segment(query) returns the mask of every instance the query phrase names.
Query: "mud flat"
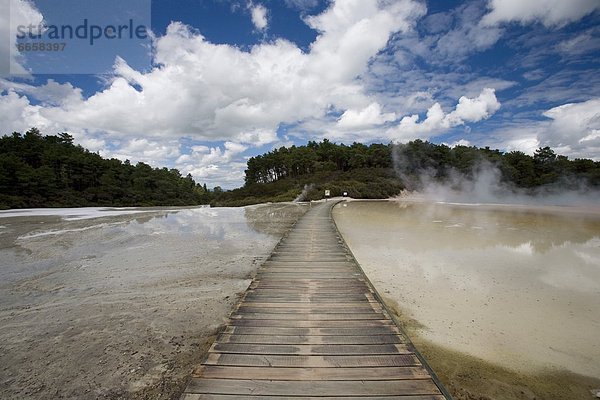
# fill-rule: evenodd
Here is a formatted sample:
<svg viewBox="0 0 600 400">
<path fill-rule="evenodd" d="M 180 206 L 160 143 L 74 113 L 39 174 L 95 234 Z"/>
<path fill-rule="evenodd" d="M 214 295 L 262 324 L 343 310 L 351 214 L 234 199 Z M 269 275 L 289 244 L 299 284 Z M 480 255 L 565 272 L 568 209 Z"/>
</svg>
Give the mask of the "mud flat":
<svg viewBox="0 0 600 400">
<path fill-rule="evenodd" d="M 178 398 L 192 370 L 201 360 L 205 349 L 249 283 L 256 269 L 269 254 L 279 239 L 306 210 L 307 206 L 295 204 L 277 204 L 232 209 L 226 208 L 80 209 L 36 210 L 0 212 L 0 399 L 163 399 Z"/>
<path fill-rule="evenodd" d="M 600 213 L 594 209 L 438 204 L 423 202 L 398 201 L 394 202 L 353 202 L 336 206 L 334 218 L 346 241 L 372 282 L 405 325 L 409 335 L 456 398 L 463 399 L 593 399 L 592 391 L 600 388 L 600 301 Z"/>
</svg>

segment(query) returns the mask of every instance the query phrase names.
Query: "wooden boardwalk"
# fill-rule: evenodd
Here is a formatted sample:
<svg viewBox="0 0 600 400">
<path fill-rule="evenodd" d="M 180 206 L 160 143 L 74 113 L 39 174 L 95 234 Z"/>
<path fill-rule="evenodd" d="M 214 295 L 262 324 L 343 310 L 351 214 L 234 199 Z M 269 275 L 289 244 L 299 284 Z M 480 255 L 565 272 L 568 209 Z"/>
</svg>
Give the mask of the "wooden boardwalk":
<svg viewBox="0 0 600 400">
<path fill-rule="evenodd" d="M 206 359 L 194 375 L 181 399 L 185 400 L 208 399 L 258 399 L 313 398 L 441 400 L 446 398 L 408 341 L 391 318 L 353 257 L 344 245 L 331 218 L 331 202 L 314 206 L 280 242 L 269 259 L 260 269 L 237 309 L 232 313 L 228 325 L 212 346 Z"/>
</svg>

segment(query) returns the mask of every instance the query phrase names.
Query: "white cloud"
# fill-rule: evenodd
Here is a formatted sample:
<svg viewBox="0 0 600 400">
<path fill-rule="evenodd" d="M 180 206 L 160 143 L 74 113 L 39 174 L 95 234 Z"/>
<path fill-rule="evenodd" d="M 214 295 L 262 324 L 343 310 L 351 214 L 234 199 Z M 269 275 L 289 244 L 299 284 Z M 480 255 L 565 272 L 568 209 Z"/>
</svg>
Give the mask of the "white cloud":
<svg viewBox="0 0 600 400">
<path fill-rule="evenodd" d="M 425 119 L 421 122 L 418 114 L 403 117 L 398 125 L 388 130 L 387 134 L 390 139 L 397 141 L 405 141 L 417 138 L 428 138 L 441 133 L 450 128 L 472 122 L 477 122 L 488 118 L 492 115 L 500 108 L 500 104 L 496 98 L 494 89 L 488 88 L 484 88 L 478 97 L 474 98 L 470 98 L 462 96 L 455 108 L 452 112 L 445 114 L 439 103 L 436 103 L 429 108 Z"/>
<path fill-rule="evenodd" d="M 477 98 L 472 99 L 464 96 L 460 98 L 455 110 L 446 116 L 447 125 L 454 126 L 461 125 L 467 122 L 477 122 L 488 118 L 500 108 L 500 104 L 495 95 L 495 90 L 490 88 L 485 88 Z"/>
<path fill-rule="evenodd" d="M 561 153 L 575 157 L 588 157 L 598 159 L 598 154 L 600 154 L 600 98 L 596 98 L 580 103 L 572 103 L 559 106 L 546 111 L 543 115 L 552 120 L 548 127 L 538 138 L 543 146 L 549 146 L 559 150 Z"/>
<path fill-rule="evenodd" d="M 27 97 L 19 95 L 13 90 L 9 90 L 0 96 L 0 119 L 2 122 L 3 135 L 14 132 L 25 132 L 34 125 L 43 131 L 53 127 L 52 123 L 41 115 L 42 106 L 32 105 Z"/>
<path fill-rule="evenodd" d="M 262 31 L 266 29 L 268 25 L 268 21 L 267 14 L 268 16 L 268 11 L 263 5 L 259 4 L 255 5 L 249 2 L 248 6 L 250 10 L 251 14 L 251 18 L 254 25 L 257 30 Z"/>
<path fill-rule="evenodd" d="M 244 180 L 244 170 L 246 166 L 246 162 L 242 155 L 249 147 L 238 143 L 230 142 L 226 142 L 223 149 L 219 147 L 194 146 L 194 151 L 189 154 L 183 154 L 176 160 L 175 165 L 184 175 L 190 173 L 200 182 L 207 183 L 210 188 L 218 185 L 228 189 L 240 186 Z"/>
<path fill-rule="evenodd" d="M 517 137 L 513 137 L 504 144 L 503 148 L 508 152 L 515 151 L 520 151 L 526 154 L 533 155 L 536 150 L 540 147 L 540 143 L 536 135 L 524 135 L 523 132 L 520 132 Z"/>
<path fill-rule="evenodd" d="M 361 110 L 355 110 L 351 109 L 347 110 L 342 114 L 337 123 L 337 127 L 343 129 L 358 129 L 370 127 L 374 125 L 380 125 L 386 122 L 392 121 L 396 119 L 395 113 L 382 113 L 381 106 L 375 102 Z"/>
<path fill-rule="evenodd" d="M 447 12 L 430 15 L 423 20 L 421 25 L 422 29 L 421 33 L 415 31 L 411 34 L 394 38 L 393 47 L 396 51 L 395 55 L 396 59 L 400 64 L 407 65 L 414 64 L 417 57 L 433 65 L 443 65 L 460 63 L 474 53 L 488 49 L 494 45 L 502 36 L 504 29 L 497 26 L 485 26 L 480 23 L 482 17 L 486 11 L 484 6 L 479 2 L 466 2 Z"/>
<path fill-rule="evenodd" d="M 547 27 L 560 27 L 572 22 L 576 21 L 600 8 L 600 3 L 596 0 L 490 0 L 488 5 L 490 12 L 482 19 L 482 24 L 486 26 L 494 25 L 506 22 L 519 22 L 523 24 L 534 22 L 540 22 Z"/>
<path fill-rule="evenodd" d="M 12 96 L 4 100 L 22 111 L 0 116 L 8 125 L 16 118 L 23 122 L 23 112 L 37 116 L 26 123 L 42 118 L 63 130 L 73 131 L 104 132 L 112 136 L 167 138 L 190 137 L 197 140 L 242 142 L 260 145 L 277 140 L 277 130 L 281 123 L 291 124 L 310 118 L 323 118 L 331 107 L 341 110 L 366 108 L 372 102 L 359 78 L 368 71 L 369 60 L 385 47 L 392 33 L 409 30 L 426 10 L 421 3 L 408 0 L 385 2 L 374 0 L 348 0 L 332 2 L 324 12 L 306 21 L 320 33 L 308 52 L 304 52 L 294 44 L 282 39 L 256 45 L 248 51 L 229 45 L 210 43 L 199 33 L 176 21 L 167 28 L 166 34 L 155 41 L 155 60 L 159 66 L 148 72 L 135 71 L 122 59 L 116 59 L 113 77 L 105 88 L 83 100 L 79 89 L 61 86 L 61 99 L 70 99 L 31 107 L 28 101 Z M 34 97 L 42 96 L 41 92 L 23 87 L 13 89 Z"/>
<path fill-rule="evenodd" d="M 62 84 L 58 83 L 52 79 L 49 79 L 46 84 L 36 86 L 24 83 L 20 83 L 2 79 L 0 79 L 0 90 L 10 90 L 29 95 L 38 100 L 45 106 L 65 106 L 77 103 L 83 100 L 82 92 L 81 89 L 73 87 L 72 83 L 66 83 Z"/>
<path fill-rule="evenodd" d="M 561 53 L 569 57 L 577 56 L 588 53 L 597 53 L 600 49 L 600 28 L 595 28 L 577 35 L 569 39 L 563 40 L 556 45 L 556 49 Z"/>
<path fill-rule="evenodd" d="M 566 104 L 552 108 L 541 114 L 548 120 L 538 121 L 515 122 L 510 125 L 491 132 L 476 140 L 476 144 L 480 146 L 486 145 L 508 151 L 516 150 L 531 154 L 540 147 L 549 146 L 558 153 L 573 158 L 588 158 L 599 160 L 600 148 L 600 97 L 583 102 Z"/>
<path fill-rule="evenodd" d="M 0 63 L 0 76 L 4 75 L 15 74 L 29 75 L 29 72 L 23 64 L 23 60 L 15 46 L 17 42 L 16 26 L 37 26 L 43 22 L 43 16 L 31 1 L 23 0 L 0 0 L 0 30 Z"/>
<path fill-rule="evenodd" d="M 460 140 L 455 141 L 447 145 L 452 148 L 459 146 L 467 146 L 467 147 L 471 146 L 471 142 L 468 140 L 464 139 L 460 139 Z"/>
</svg>

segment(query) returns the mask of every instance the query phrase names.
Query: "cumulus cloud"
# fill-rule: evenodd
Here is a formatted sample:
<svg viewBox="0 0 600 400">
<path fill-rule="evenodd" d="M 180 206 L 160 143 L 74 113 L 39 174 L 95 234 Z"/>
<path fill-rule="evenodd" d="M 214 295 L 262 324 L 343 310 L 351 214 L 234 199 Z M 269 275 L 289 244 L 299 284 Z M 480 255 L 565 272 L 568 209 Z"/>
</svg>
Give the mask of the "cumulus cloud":
<svg viewBox="0 0 600 400">
<path fill-rule="evenodd" d="M 26 94 L 36 99 L 46 106 L 64 106 L 82 101 L 83 98 L 81 89 L 75 87 L 70 83 L 61 84 L 50 78 L 45 84 L 38 86 L 1 79 L 0 80 L 0 91 L 8 91 L 10 90 Z"/>
<path fill-rule="evenodd" d="M 41 115 L 42 107 L 40 106 L 32 105 L 27 97 L 19 94 L 13 90 L 9 90 L 0 95 L 0 119 L 2 123 L 3 134 L 14 132 L 24 132 L 33 126 L 37 126 L 42 130 L 55 127 L 52 123 Z"/>
<path fill-rule="evenodd" d="M 450 128 L 487 119 L 497 111 L 501 106 L 495 95 L 495 90 L 490 88 L 484 88 L 477 98 L 461 97 L 454 110 L 446 114 L 439 103 L 436 103 L 430 107 L 424 120 L 420 122 L 420 116 L 417 114 L 403 117 L 398 125 L 390 129 L 387 133 L 390 139 L 397 141 L 404 141 L 419 138 L 428 138 L 440 133 Z"/>
<path fill-rule="evenodd" d="M 582 155 L 597 159 L 600 152 L 600 98 L 596 98 L 580 103 L 572 103 L 559 106 L 546 111 L 543 115 L 552 120 L 548 127 L 538 138 L 542 145 L 552 147 L 562 153 L 568 155 L 582 156 Z"/>
<path fill-rule="evenodd" d="M 232 188 L 240 185 L 244 178 L 244 170 L 246 166 L 245 160 L 240 157 L 249 147 L 239 143 L 229 142 L 225 142 L 223 148 L 218 147 L 194 146 L 191 153 L 181 155 L 176 161 L 175 166 L 184 174 L 191 174 L 202 182 L 206 182 L 210 186 L 220 185 L 226 188 Z"/>
<path fill-rule="evenodd" d="M 267 8 L 260 4 L 248 3 L 248 7 L 251 13 L 252 22 L 257 30 L 262 31 L 266 29 L 268 25 L 268 20 L 267 16 L 268 12 Z"/>
<path fill-rule="evenodd" d="M 600 98 L 595 98 L 590 100 L 576 103 L 570 103 L 551 108 L 541 114 L 546 120 L 515 122 L 491 132 L 483 138 L 487 145 L 507 151 L 516 150 L 531 154 L 540 147 L 549 146 L 558 153 L 573 158 L 587 158 L 599 160 L 600 148 Z M 481 146 L 480 137 L 476 144 Z"/>
<path fill-rule="evenodd" d="M 459 99 L 459 102 L 454 111 L 446 116 L 446 123 L 450 126 L 456 126 L 464 124 L 466 122 L 477 122 L 487 118 L 494 113 L 501 107 L 495 95 L 495 90 L 490 88 L 485 88 L 477 98 L 468 98 L 464 96 Z"/>
<path fill-rule="evenodd" d="M 0 15 L 0 48 L 0 76 L 5 75 L 14 74 L 29 75 L 27 68 L 23 65 L 24 61 L 15 46 L 17 42 L 17 34 L 16 27 L 21 25 L 26 26 L 32 25 L 37 26 L 43 22 L 43 16 L 31 1 L 23 0 L 0 0 L 0 9 L 4 11 Z"/>
<path fill-rule="evenodd" d="M 547 27 L 560 27 L 572 22 L 574 22 L 595 11 L 600 9 L 600 3 L 596 0 L 571 0 L 567 1 L 561 0 L 490 0 L 488 5 L 490 12 L 482 19 L 482 24 L 487 26 L 499 24 L 505 22 L 518 22 L 524 24 L 534 22 L 540 22 Z"/>
<path fill-rule="evenodd" d="M 380 125 L 386 122 L 392 121 L 396 119 L 396 113 L 383 113 L 380 105 L 376 102 L 371 104 L 361 110 L 357 110 L 351 109 L 347 110 L 342 114 L 337 123 L 337 128 L 348 129 L 358 129 L 370 127 L 374 125 Z"/>
<path fill-rule="evenodd" d="M 189 137 L 199 140 L 225 140 L 263 145 L 277 139 L 276 133 L 279 125 L 325 116 L 331 106 L 341 110 L 365 108 L 372 102 L 358 78 L 366 72 L 369 60 L 384 48 L 392 33 L 411 29 L 416 19 L 425 12 L 424 5 L 414 1 L 382 2 L 375 0 L 334 1 L 323 13 L 307 18 L 307 23 L 320 33 L 308 52 L 304 52 L 294 44 L 282 39 L 256 45 L 248 51 L 229 45 L 211 43 L 198 32 L 179 22 L 171 23 L 165 35 L 155 40 L 155 61 L 159 66 L 148 72 L 135 71 L 122 59 L 116 59 L 113 77 L 104 89 L 83 100 L 75 88 L 60 96 L 71 100 L 53 105 L 49 104 L 28 110 L 68 130 L 84 130 L 118 136 Z M 13 107 L 30 107 L 27 100 L 11 96 L 6 102 L 18 101 Z M 24 87 L 13 87 L 34 97 L 41 94 Z M 11 120 L 11 116 L 5 114 L 3 120 Z"/>
</svg>

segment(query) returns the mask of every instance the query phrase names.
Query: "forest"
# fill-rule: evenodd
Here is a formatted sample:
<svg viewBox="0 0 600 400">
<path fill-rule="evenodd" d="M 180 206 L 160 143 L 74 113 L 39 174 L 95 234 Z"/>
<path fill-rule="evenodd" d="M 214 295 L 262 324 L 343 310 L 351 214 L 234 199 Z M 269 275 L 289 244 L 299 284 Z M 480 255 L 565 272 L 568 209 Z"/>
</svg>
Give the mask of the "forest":
<svg viewBox="0 0 600 400">
<path fill-rule="evenodd" d="M 183 177 L 178 170 L 165 168 L 158 169 L 141 162 L 133 165 L 128 161 L 123 162 L 116 159 L 106 159 L 73 143 L 73 137 L 66 133 L 44 136 L 35 127 L 23 134 L 15 133 L 0 138 L 0 209 L 15 208 L 50 207 L 113 206 L 128 206 L 195 205 L 209 202 L 207 187 L 196 184 L 191 175 Z"/>
<path fill-rule="evenodd" d="M 134 165 L 115 159 L 106 159 L 73 143 L 73 137 L 66 133 L 44 136 L 34 127 L 24 134 L 16 133 L 0 138 L 0 208 L 103 206 L 145 206 L 210 204 L 214 206 L 239 206 L 273 201 L 314 200 L 323 198 L 325 190 L 329 190 L 332 196 L 339 196 L 346 192 L 353 198 L 386 198 L 398 195 L 403 189 L 420 190 L 425 181 L 450 182 L 458 176 L 469 180 L 484 166 L 498 171 L 500 180 L 508 190 L 515 188 L 525 192 L 546 188 L 565 190 L 600 189 L 600 162 L 587 159 L 573 159 L 557 154 L 549 147 L 540 148 L 531 156 L 519 151 L 503 152 L 499 150 L 469 146 L 450 146 L 417 140 L 402 144 L 337 144 L 324 139 L 320 142 L 310 141 L 305 145 L 278 148 L 248 159 L 244 186 L 227 192 L 217 187 L 211 189 L 194 181 L 191 175 L 183 176 L 177 169 L 155 168 L 141 162 Z"/>
<path fill-rule="evenodd" d="M 540 148 L 531 156 L 519 151 L 504 152 L 487 148 L 479 148 L 472 146 L 450 146 L 417 140 L 402 144 L 336 144 L 325 139 L 319 143 L 312 141 L 305 146 L 282 147 L 248 160 L 244 187 L 225 194 L 219 199 L 225 204 L 242 204 L 246 202 L 264 201 L 273 196 L 280 200 L 288 200 L 297 196 L 310 200 L 322 198 L 325 189 L 331 190 L 331 196 L 338 196 L 345 192 L 356 198 L 385 198 L 397 195 L 404 189 L 420 190 L 425 182 L 451 183 L 457 176 L 464 180 L 472 179 L 482 167 L 498 170 L 500 181 L 507 190 L 518 189 L 523 193 L 534 192 L 542 187 L 554 191 L 600 188 L 600 163 L 587 159 L 569 159 L 565 156 L 558 155 L 549 147 Z"/>
</svg>

